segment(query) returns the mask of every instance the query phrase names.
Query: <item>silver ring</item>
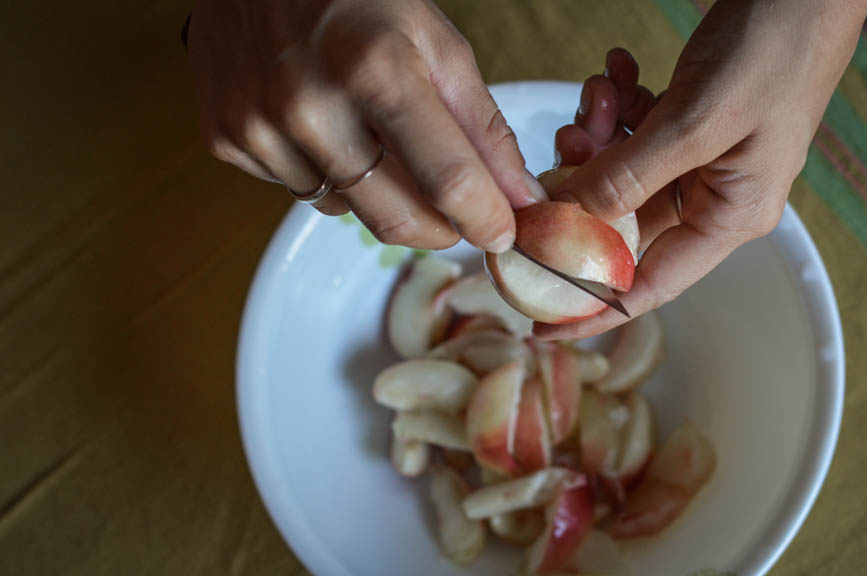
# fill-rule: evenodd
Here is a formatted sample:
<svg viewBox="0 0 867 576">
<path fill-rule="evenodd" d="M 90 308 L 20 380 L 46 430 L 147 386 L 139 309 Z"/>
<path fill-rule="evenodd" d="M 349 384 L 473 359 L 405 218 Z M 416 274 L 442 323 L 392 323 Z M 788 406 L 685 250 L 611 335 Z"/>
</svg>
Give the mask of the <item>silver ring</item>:
<svg viewBox="0 0 867 576">
<path fill-rule="evenodd" d="M 300 194 L 287 186 L 288 191 L 296 201 L 308 204 L 314 204 L 327 195 L 333 189 L 333 184 L 329 178 L 325 177 L 319 187 L 312 192 Z"/>
<path fill-rule="evenodd" d="M 683 202 L 682 193 L 679 181 L 678 179 L 675 186 L 675 197 L 677 210 L 681 223 L 683 220 L 682 206 Z"/>
<path fill-rule="evenodd" d="M 379 165 L 385 154 L 385 148 L 380 145 L 380 150 L 378 155 L 369 168 L 360 175 L 356 177 L 334 186 L 334 189 L 339 192 L 342 192 L 349 188 L 358 184 L 369 177 Z"/>
</svg>

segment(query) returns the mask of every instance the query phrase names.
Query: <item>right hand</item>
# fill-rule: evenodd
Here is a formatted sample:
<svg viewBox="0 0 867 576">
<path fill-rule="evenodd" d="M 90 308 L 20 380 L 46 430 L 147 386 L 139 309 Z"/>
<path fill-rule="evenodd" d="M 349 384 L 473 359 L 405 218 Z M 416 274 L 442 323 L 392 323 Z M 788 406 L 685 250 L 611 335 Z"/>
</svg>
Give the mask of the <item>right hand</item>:
<svg viewBox="0 0 867 576">
<path fill-rule="evenodd" d="M 500 253 L 510 247 L 515 237 L 513 210 L 546 198 L 543 189 L 527 170 L 513 134 L 485 86 L 468 43 L 430 0 L 371 0 L 362 3 L 348 0 L 256 0 L 200 0 L 192 15 L 188 49 L 200 96 L 202 130 L 213 154 L 260 178 L 280 182 L 301 193 L 317 189 L 325 176 L 337 183 L 350 181 L 368 169 L 383 145 L 388 153 L 370 177 L 341 193 L 333 191 L 315 206 L 325 214 L 341 214 L 351 209 L 381 242 L 425 249 L 441 249 L 456 243 L 459 234 L 481 249 Z"/>
<path fill-rule="evenodd" d="M 645 252 L 637 266 L 633 286 L 620 300 L 633 316 L 661 306 L 701 279 L 741 244 L 771 232 L 782 215 L 793 180 L 804 166 L 809 146 L 833 91 L 856 47 L 867 8 L 865 0 L 767 2 L 763 0 L 721 0 L 715 3 L 686 45 L 665 94 L 655 102 L 651 94 L 634 86 L 637 66 L 624 75 L 587 81 L 581 103 L 591 102 L 590 115 L 579 118 L 581 126 L 570 128 L 574 140 L 579 128 L 599 143 L 613 143 L 585 162 L 551 195 L 556 199 L 577 201 L 589 212 L 607 221 L 636 210 Z M 549 339 L 590 337 L 622 323 L 627 319 L 615 310 L 607 310 L 596 316 L 566 325 L 536 327 L 536 335 Z M 636 119 L 617 116 L 618 105 L 630 116 L 637 110 L 640 123 L 629 138 L 618 138 L 617 123 Z M 608 114 L 599 114 L 595 106 L 610 94 L 612 103 Z M 633 104 L 644 93 L 644 105 Z"/>
</svg>

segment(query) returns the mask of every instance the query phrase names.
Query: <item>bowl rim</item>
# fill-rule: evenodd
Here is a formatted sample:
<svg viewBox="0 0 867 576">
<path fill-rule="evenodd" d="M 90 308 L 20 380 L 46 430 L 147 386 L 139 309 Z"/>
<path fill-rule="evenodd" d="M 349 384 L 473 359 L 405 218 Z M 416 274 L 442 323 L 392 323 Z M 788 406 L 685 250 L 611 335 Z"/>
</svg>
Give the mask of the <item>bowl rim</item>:
<svg viewBox="0 0 867 576">
<path fill-rule="evenodd" d="M 242 443 L 254 483 L 274 524 L 297 557 L 312 573 L 339 576 L 353 576 L 309 529 L 302 514 L 288 496 L 289 488 L 278 478 L 276 462 L 268 449 L 268 426 L 260 417 L 265 387 L 257 384 L 263 382 L 268 321 L 272 318 L 270 303 L 279 299 L 276 288 L 279 278 L 287 272 L 294 257 L 325 215 L 297 204 L 289 211 L 275 231 L 259 263 L 246 298 L 239 335 L 236 357 L 236 399 Z M 818 354 L 827 355 L 830 374 L 822 401 L 815 403 L 812 424 L 796 475 L 803 472 L 792 486 L 761 540 L 736 572 L 741 576 L 766 574 L 789 545 L 810 512 L 827 475 L 834 453 L 841 425 L 845 387 L 845 352 L 841 321 L 833 288 L 823 261 L 811 236 L 795 210 L 787 204 L 778 229 L 785 228 L 802 257 L 800 265 L 811 269 L 810 289 L 803 289 L 804 304 L 811 313 L 808 322 L 830 340 Z M 575 89 L 581 84 L 567 82 L 530 81 L 490 85 L 492 93 L 548 87 Z M 784 253 L 780 256 L 787 261 L 791 256 Z"/>
</svg>

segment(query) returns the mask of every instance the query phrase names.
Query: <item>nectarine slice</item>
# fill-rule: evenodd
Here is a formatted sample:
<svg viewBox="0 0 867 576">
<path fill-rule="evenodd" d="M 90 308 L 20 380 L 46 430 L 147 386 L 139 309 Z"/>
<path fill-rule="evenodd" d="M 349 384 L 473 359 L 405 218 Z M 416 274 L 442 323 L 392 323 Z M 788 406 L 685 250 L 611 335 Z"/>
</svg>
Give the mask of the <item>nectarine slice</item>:
<svg viewBox="0 0 867 576">
<path fill-rule="evenodd" d="M 493 330 L 480 331 L 465 333 L 442 343 L 431 351 L 429 356 L 433 358 L 445 359 L 460 363 L 479 375 L 484 375 L 506 364 L 517 360 L 523 364 L 528 374 L 535 372 L 535 360 L 532 350 L 522 341 L 504 332 Z"/>
<path fill-rule="evenodd" d="M 620 233 L 600 219 L 584 211 L 577 203 L 551 201 L 533 205 L 516 212 L 517 237 L 516 244 L 535 259 L 568 276 L 598 282 L 620 291 L 628 291 L 632 284 L 635 266 L 635 259 Z M 549 323 L 563 323 L 594 315 L 604 308 L 604 304 L 513 251 L 508 251 L 502 254 L 485 254 L 487 270 L 500 295 L 519 312 L 534 319 Z"/>
<path fill-rule="evenodd" d="M 617 476 L 617 466 L 620 456 L 620 430 L 625 427 L 629 417 L 628 408 L 622 405 L 616 397 L 602 394 L 592 389 L 584 390 L 580 410 L 580 434 L 582 465 L 589 473 L 602 475 L 612 479 Z"/>
<path fill-rule="evenodd" d="M 671 523 L 681 512 L 687 504 L 689 497 L 684 490 L 648 477 L 638 485 L 636 489 L 628 495 L 624 505 L 613 518 L 606 528 L 614 539 L 626 539 L 650 536 L 659 532 Z"/>
<path fill-rule="evenodd" d="M 487 253 L 485 257 L 485 264 L 491 280 L 500 295 L 505 301 L 519 312 L 537 321 L 552 324 L 568 323 L 596 315 L 606 308 L 606 304 L 587 294 L 511 250 L 498 255 Z"/>
<path fill-rule="evenodd" d="M 505 541 L 513 544 L 524 545 L 532 543 L 541 534 L 545 527 L 545 521 L 544 512 L 539 509 L 528 509 L 496 515 L 490 518 L 488 522 L 492 532 Z"/>
<path fill-rule="evenodd" d="M 593 494 L 589 482 L 585 483 L 562 492 L 546 508 L 546 529 L 528 550 L 528 563 L 529 571 L 534 574 L 550 574 L 563 569 L 567 564 L 593 526 L 594 512 Z"/>
<path fill-rule="evenodd" d="M 467 439 L 464 424 L 460 418 L 433 411 L 418 411 L 416 412 L 398 412 L 392 424 L 392 434 L 401 440 L 422 442 L 456 450 L 470 451 L 471 447 Z"/>
<path fill-rule="evenodd" d="M 610 363 L 606 356 L 597 351 L 573 346 L 566 346 L 567 349 L 574 354 L 578 361 L 578 371 L 580 375 L 582 383 L 592 383 L 604 378 L 610 369 Z"/>
<path fill-rule="evenodd" d="M 653 453 L 653 415 L 649 404 L 643 396 L 637 392 L 633 392 L 625 399 L 625 404 L 629 412 L 629 419 L 621 431 L 619 458 L 615 472 L 618 479 L 627 487 L 632 484 L 638 479 L 652 457 Z"/>
<path fill-rule="evenodd" d="M 623 216 L 623 217 L 607 222 L 620 233 L 630 250 L 636 263 L 638 260 L 638 250 L 640 242 L 640 238 L 637 218 L 635 212 L 631 212 Z M 578 167 L 576 166 L 565 165 L 539 174 L 537 178 L 544 188 L 552 198 L 556 196 L 556 191 L 565 179 L 569 177 Z"/>
<path fill-rule="evenodd" d="M 562 346 L 545 342 L 537 341 L 534 345 L 537 351 L 537 362 L 544 387 L 546 408 L 551 432 L 552 445 L 556 446 L 570 436 L 574 430 L 578 420 L 582 391 L 579 362 L 576 356 Z"/>
<path fill-rule="evenodd" d="M 430 409 L 456 414 L 465 408 L 478 382 L 476 377 L 471 371 L 457 363 L 446 360 L 424 358 L 405 361 L 391 366 L 378 375 L 374 383 L 373 390 L 374 398 L 379 404 L 398 411 L 406 411 Z"/>
<path fill-rule="evenodd" d="M 698 491 L 711 477 L 716 467 L 716 453 L 712 443 L 698 429 L 693 422 L 687 421 L 670 435 L 649 468 L 648 477 L 657 479 L 668 484 L 679 487 L 691 495 Z"/>
<path fill-rule="evenodd" d="M 549 502 L 562 491 L 587 483 L 586 476 L 572 470 L 550 467 L 526 476 L 489 485 L 470 494 L 462 503 L 469 518 L 488 518 L 496 515 L 543 506 Z"/>
<path fill-rule="evenodd" d="M 630 321 L 618 329 L 617 339 L 609 356 L 611 368 L 604 378 L 595 383 L 596 388 L 603 392 L 612 393 L 622 393 L 636 388 L 650 375 L 663 357 L 664 347 L 663 329 L 657 312 L 651 311 Z"/>
<path fill-rule="evenodd" d="M 391 448 L 391 460 L 394 467 L 401 475 L 408 477 L 417 477 L 425 471 L 428 465 L 430 458 L 430 449 L 428 445 L 423 442 L 402 439 L 393 434 Z"/>
<path fill-rule="evenodd" d="M 520 337 L 529 335 L 532 330 L 532 320 L 521 314 L 504 302 L 491 284 L 485 273 L 481 272 L 459 279 L 450 291 L 447 299 L 450 306 L 457 312 L 464 315 L 476 315 L 480 314 L 496 318 L 508 331 Z"/>
<path fill-rule="evenodd" d="M 450 322 L 453 312 L 446 302 L 446 289 L 460 274 L 461 268 L 460 264 L 431 256 L 413 262 L 405 277 L 398 282 L 391 297 L 387 314 L 387 330 L 389 341 L 396 352 L 403 358 L 413 358 L 423 356 L 444 334 Z"/>
<path fill-rule="evenodd" d="M 439 540 L 442 550 L 449 559 L 458 564 L 468 564 L 475 560 L 483 550 L 486 539 L 486 532 L 482 522 L 468 518 L 465 514 L 461 503 L 468 493 L 469 488 L 465 481 L 458 473 L 443 465 L 439 464 L 432 467 L 430 473 L 430 497 L 436 511 Z"/>
<path fill-rule="evenodd" d="M 551 455 L 551 444 L 544 404 L 542 384 L 538 378 L 527 380 L 523 385 L 522 396 L 519 406 L 515 442 L 514 457 L 518 465 L 523 472 L 530 472 L 545 468 L 550 465 Z"/>
<path fill-rule="evenodd" d="M 520 471 L 513 457 L 518 410 L 525 373 L 524 363 L 520 361 L 513 361 L 490 373 L 481 380 L 468 405 L 466 417 L 466 426 L 467 436 L 477 460 L 481 465 L 506 475 L 512 475 Z"/>
<path fill-rule="evenodd" d="M 711 477 L 716 465 L 715 451 L 709 440 L 700 433 L 693 423 L 688 422 L 673 432 L 651 464 L 645 477 L 635 490 L 628 495 L 624 506 L 615 516 L 607 528 L 613 537 L 619 539 L 642 537 L 658 533 L 676 519 L 696 493 Z"/>
</svg>

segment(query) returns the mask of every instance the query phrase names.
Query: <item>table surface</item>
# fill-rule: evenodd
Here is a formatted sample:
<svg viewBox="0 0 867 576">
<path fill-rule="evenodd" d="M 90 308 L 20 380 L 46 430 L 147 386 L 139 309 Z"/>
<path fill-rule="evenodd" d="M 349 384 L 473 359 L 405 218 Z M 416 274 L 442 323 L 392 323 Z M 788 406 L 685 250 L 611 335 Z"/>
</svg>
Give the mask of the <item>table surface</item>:
<svg viewBox="0 0 867 576">
<path fill-rule="evenodd" d="M 0 574 L 305 574 L 274 528 L 251 482 L 238 435 L 233 392 L 235 343 L 244 297 L 261 252 L 290 204 L 284 189 L 256 181 L 209 158 L 198 140 L 196 111 L 186 57 L 177 37 L 188 3 L 161 0 L 122 2 L 100 0 L 86 4 L 54 2 L 7 2 L 0 5 L 0 68 L 3 72 L 0 218 Z M 867 543 L 867 493 L 863 488 L 867 418 L 867 306 L 864 301 L 867 284 L 867 48 L 863 44 L 843 79 L 790 199 L 814 237 L 834 283 L 845 331 L 848 381 L 843 426 L 834 462 L 814 509 L 772 576 L 861 574 Z M 682 46 L 709 2 L 679 0 L 592 3 L 561 0 L 542 2 L 448 0 L 440 4 L 474 46 L 485 80 L 558 79 L 576 81 L 602 69 L 604 52 L 615 44 L 630 48 L 642 64 L 641 78 L 654 92 L 664 88 Z"/>
</svg>

